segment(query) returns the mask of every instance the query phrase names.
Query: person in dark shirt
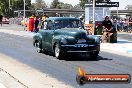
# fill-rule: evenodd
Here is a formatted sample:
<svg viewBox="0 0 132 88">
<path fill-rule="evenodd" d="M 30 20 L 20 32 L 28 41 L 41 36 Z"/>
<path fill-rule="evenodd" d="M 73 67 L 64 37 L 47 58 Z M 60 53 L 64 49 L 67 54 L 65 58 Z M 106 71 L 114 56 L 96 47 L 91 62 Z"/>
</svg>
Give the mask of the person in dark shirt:
<svg viewBox="0 0 132 88">
<path fill-rule="evenodd" d="M 110 31 L 112 28 L 112 23 L 109 18 L 110 17 L 106 16 L 104 21 L 102 22 L 102 26 L 105 32 L 106 31 Z"/>
<path fill-rule="evenodd" d="M 3 17 L 4 16 L 0 15 L 0 23 L 2 27 L 2 21 Z"/>
<path fill-rule="evenodd" d="M 39 22 L 38 17 L 37 15 L 34 25 L 35 23 L 35 28 L 34 32 L 38 32 L 38 28 Z"/>
<path fill-rule="evenodd" d="M 117 42 L 117 38 L 116 35 L 117 37 L 116 28 L 113 27 L 113 25 L 108 16 L 106 16 L 104 21 L 102 22 L 103 30 L 102 42 L 106 43 L 104 42 L 113 43 Z M 117 24 L 116 22 L 115 26 Z"/>
<path fill-rule="evenodd" d="M 129 23 L 129 28 L 128 32 L 130 32 L 131 34 L 132 30 L 132 18 L 129 18 L 129 22 L 128 25 Z"/>
</svg>

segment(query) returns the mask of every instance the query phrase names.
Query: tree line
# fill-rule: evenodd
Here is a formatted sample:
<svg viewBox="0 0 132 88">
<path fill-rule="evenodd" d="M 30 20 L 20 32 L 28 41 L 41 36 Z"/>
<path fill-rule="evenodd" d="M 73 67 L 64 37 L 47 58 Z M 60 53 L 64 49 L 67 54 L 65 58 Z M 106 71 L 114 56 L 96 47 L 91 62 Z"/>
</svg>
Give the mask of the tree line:
<svg viewBox="0 0 132 88">
<path fill-rule="evenodd" d="M 0 0 L 0 14 L 2 14 L 6 16 L 13 16 L 14 15 L 14 11 L 17 10 L 23 10 L 24 6 L 23 2 L 24 4 L 23 0 Z M 31 9 L 31 0 L 25 0 L 26 4 L 26 9 L 28 9 L 26 10 Z M 9 1 L 10 1 L 10 2 L 9 3 Z"/>
<path fill-rule="evenodd" d="M 50 8 L 65 9 L 70 9 L 77 10 L 81 10 L 85 8 L 85 3 L 88 1 L 94 1 L 92 0 L 79 0 L 79 3 L 77 5 L 73 6 L 72 4 L 68 4 L 63 2 L 61 2 L 58 0 L 53 0 L 50 4 L 49 6 L 44 0 L 36 0 L 34 4 L 33 2 L 31 5 L 31 0 L 25 0 L 26 6 L 26 10 L 41 10 L 45 8 Z M 7 16 L 14 16 L 14 11 L 19 10 L 23 10 L 24 6 L 24 4 L 23 0 L 4 0 L 0 0 L 0 14 L 3 14 Z M 132 9 L 132 5 L 128 5 L 130 6 L 126 6 L 126 9 Z M 112 1 L 110 0 L 95 0 L 98 1 Z M 10 3 L 8 2 L 10 1 Z M 30 12 L 29 13 L 30 15 Z"/>
<path fill-rule="evenodd" d="M 53 0 L 52 3 L 51 2 L 49 6 L 47 3 L 46 4 L 44 0 L 36 0 L 34 4 L 33 2 L 31 5 L 31 0 L 25 0 L 26 6 L 26 10 L 40 10 L 46 8 L 50 8 L 65 9 L 78 9 L 79 10 L 83 8 L 81 8 L 79 2 L 78 4 L 74 6 L 71 4 L 64 3 L 59 1 L 60 0 Z M 24 0 L 0 0 L 0 14 L 2 14 L 6 16 L 12 16 L 10 17 L 14 16 L 15 12 L 13 11 L 22 10 L 24 9 Z"/>
<path fill-rule="evenodd" d="M 59 1 L 60 0 L 54 0 L 49 4 L 51 5 L 46 4 L 44 0 L 36 0 L 36 2 L 34 3 L 32 3 L 32 5 L 34 8 L 35 9 L 49 8 L 53 8 L 62 9 L 81 9 L 79 2 L 78 4 L 74 6 L 71 4 L 64 3 Z"/>
</svg>

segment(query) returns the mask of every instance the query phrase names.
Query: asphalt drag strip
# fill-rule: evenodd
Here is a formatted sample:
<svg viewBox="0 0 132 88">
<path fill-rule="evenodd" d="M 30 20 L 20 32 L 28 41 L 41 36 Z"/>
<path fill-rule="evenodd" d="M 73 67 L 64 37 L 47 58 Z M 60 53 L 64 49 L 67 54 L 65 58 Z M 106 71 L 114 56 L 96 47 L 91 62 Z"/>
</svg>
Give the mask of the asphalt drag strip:
<svg viewBox="0 0 132 88">
<path fill-rule="evenodd" d="M 125 73 L 132 75 L 132 64 L 131 66 L 132 58 L 130 57 L 129 57 L 118 55 L 115 54 L 102 51 L 100 53 L 97 61 L 85 60 L 59 60 L 54 57 L 51 55 L 39 53 L 36 52 L 36 48 L 33 47 L 32 43 L 32 39 L 15 35 L 12 35 L 4 33 L 0 33 L 0 38 L 1 36 L 0 43 L 0 53 L 1 53 L 12 58 L 13 59 L 22 63 L 28 66 L 37 70 L 41 73 L 44 73 L 49 75 L 49 76 L 54 78 L 62 82 L 75 88 L 131 88 L 132 86 L 132 84 L 110 84 L 90 84 L 82 86 L 79 86 L 76 82 L 76 75 L 78 66 L 82 66 L 87 72 L 91 74 L 93 73 L 100 74 L 104 73 L 109 74 L 120 74 Z"/>
</svg>

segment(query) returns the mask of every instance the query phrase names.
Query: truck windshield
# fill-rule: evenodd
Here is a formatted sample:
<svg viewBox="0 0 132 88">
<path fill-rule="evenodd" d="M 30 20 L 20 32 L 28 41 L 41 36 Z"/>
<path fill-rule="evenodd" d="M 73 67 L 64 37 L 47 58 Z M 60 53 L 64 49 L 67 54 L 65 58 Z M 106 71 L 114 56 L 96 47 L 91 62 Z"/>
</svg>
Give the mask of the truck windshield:
<svg viewBox="0 0 132 88">
<path fill-rule="evenodd" d="M 83 28 L 83 23 L 79 20 L 57 20 L 54 22 L 55 26 L 56 29 L 67 28 L 81 28 L 79 27 Z"/>
</svg>

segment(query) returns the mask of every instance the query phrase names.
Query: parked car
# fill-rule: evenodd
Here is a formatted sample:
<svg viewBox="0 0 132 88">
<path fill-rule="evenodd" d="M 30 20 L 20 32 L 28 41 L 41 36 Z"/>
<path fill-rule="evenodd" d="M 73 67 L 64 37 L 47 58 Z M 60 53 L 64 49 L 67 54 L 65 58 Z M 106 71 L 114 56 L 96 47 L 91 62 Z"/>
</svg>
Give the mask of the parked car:
<svg viewBox="0 0 132 88">
<path fill-rule="evenodd" d="M 40 52 L 45 51 L 49 51 L 53 52 L 56 58 L 60 59 L 69 54 L 66 53 L 76 53 L 74 54 L 83 53 L 88 53 L 94 60 L 98 56 L 100 49 L 100 41 L 98 37 L 93 35 L 88 35 L 86 30 L 83 29 L 83 25 L 81 21 L 82 20 L 76 19 L 78 18 L 61 17 L 49 17 L 51 18 L 47 18 L 44 23 L 44 28 L 39 31 L 39 32 L 34 35 L 33 40 L 33 44 L 36 48 L 37 46 L 37 51 Z"/>
<path fill-rule="evenodd" d="M 9 24 L 9 19 L 7 17 L 3 17 L 2 22 L 4 24 Z"/>
</svg>

